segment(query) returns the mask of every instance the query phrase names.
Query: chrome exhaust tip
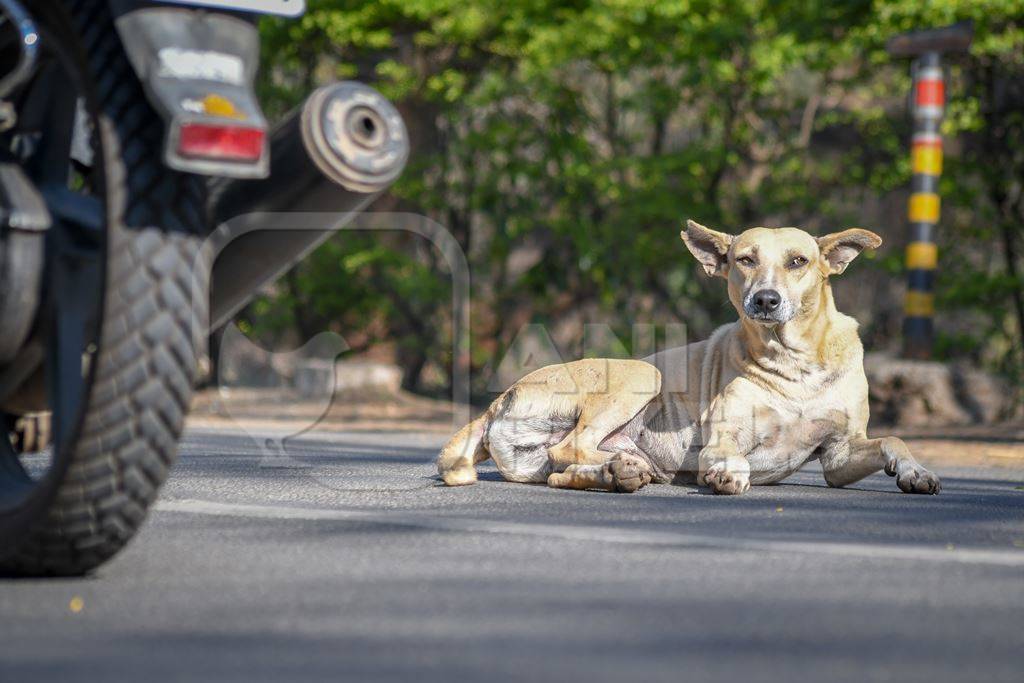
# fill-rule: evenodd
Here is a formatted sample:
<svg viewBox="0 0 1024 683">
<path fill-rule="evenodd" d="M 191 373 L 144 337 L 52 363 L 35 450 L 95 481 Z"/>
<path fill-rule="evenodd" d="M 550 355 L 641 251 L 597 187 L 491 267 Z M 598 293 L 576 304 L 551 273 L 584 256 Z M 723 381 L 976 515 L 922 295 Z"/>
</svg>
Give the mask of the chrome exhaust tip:
<svg viewBox="0 0 1024 683">
<path fill-rule="evenodd" d="M 304 144 L 312 160 L 324 175 L 340 185 L 354 192 L 377 192 L 391 185 L 404 168 L 409 152 L 407 133 L 403 120 L 393 105 L 372 88 L 357 82 L 345 81 L 322 87 L 313 93 L 302 108 L 301 127 Z"/>
</svg>

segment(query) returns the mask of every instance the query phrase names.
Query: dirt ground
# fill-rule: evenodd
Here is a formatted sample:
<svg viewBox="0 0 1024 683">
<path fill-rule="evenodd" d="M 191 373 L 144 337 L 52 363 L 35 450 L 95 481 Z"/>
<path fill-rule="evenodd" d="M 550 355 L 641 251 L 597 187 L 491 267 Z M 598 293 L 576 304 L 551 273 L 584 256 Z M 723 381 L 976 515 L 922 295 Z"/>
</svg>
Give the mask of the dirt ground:
<svg viewBox="0 0 1024 683">
<path fill-rule="evenodd" d="M 337 395 L 330 404 L 303 399 L 289 392 L 275 389 L 251 389 L 223 391 L 209 389 L 196 394 L 189 422 L 192 426 L 232 427 L 249 430 L 277 430 L 297 433 L 302 431 L 355 432 L 375 431 L 449 434 L 460 426 L 454 422 L 459 418 L 450 403 L 405 393 L 385 394 Z M 920 461 L 934 464 L 983 465 L 1024 469 L 1024 420 L 1001 424 L 920 428 L 877 427 L 871 434 L 891 434 L 903 437 Z M 470 408 L 470 415 L 475 416 L 482 409 Z"/>
<path fill-rule="evenodd" d="M 953 426 L 944 428 L 912 429 L 890 428 L 887 432 L 905 439 L 913 453 L 923 462 L 959 464 L 966 465 L 989 465 L 1024 468 L 1024 422 L 1015 422 L 992 425 Z M 882 433 L 884 428 L 879 428 L 875 432 Z"/>
</svg>

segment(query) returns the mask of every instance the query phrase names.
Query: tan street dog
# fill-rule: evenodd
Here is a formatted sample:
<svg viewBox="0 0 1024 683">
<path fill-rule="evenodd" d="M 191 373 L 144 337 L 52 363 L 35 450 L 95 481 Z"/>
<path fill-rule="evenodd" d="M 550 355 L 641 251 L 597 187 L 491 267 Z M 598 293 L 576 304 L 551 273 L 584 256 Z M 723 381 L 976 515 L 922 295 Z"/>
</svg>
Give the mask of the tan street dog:
<svg viewBox="0 0 1024 683">
<path fill-rule="evenodd" d="M 442 450 L 437 469 L 448 486 L 476 482 L 475 464 L 492 456 L 505 479 L 517 482 L 546 482 L 551 487 L 632 492 L 650 482 L 700 483 L 721 494 L 743 494 L 751 485 L 779 482 L 813 459 L 819 459 L 828 485 L 843 487 L 883 468 L 904 492 L 937 494 L 940 480 L 914 460 L 903 441 L 895 437 L 867 438 L 868 390 L 856 320 L 836 311 L 828 276 L 841 273 L 862 250 L 879 246 L 882 240 L 872 232 L 855 228 L 817 238 L 797 228 L 753 228 L 733 237 L 689 221 L 681 238 L 709 275 L 727 279 L 729 297 L 740 319 L 716 330 L 708 340 L 661 352 L 644 360 L 584 360 L 542 368 L 529 374 L 498 397 L 484 414 L 459 431 Z"/>
</svg>

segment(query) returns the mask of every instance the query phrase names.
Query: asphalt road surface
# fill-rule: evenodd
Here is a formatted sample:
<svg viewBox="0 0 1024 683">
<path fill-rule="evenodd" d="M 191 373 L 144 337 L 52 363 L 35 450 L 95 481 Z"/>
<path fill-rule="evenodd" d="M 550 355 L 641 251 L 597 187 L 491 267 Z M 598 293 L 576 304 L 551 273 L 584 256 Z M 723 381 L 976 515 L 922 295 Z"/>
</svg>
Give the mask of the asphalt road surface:
<svg viewBox="0 0 1024 683">
<path fill-rule="evenodd" d="M 432 462 L 442 435 L 370 432 L 308 436 L 290 444 L 286 457 L 264 452 L 243 433 L 190 431 L 179 465 L 143 532 L 121 556 L 85 580 L 37 580 L 0 583 L 0 681 L 72 680 L 400 680 L 431 681 L 532 679 L 626 681 L 773 680 L 1021 681 L 1024 676 L 1024 470 L 1003 468 L 940 468 L 944 489 L 938 497 L 904 495 L 882 474 L 846 490 L 827 489 L 812 467 L 780 486 L 758 487 L 738 498 L 717 497 L 689 487 L 651 486 L 634 495 L 561 491 L 504 482 L 488 467 L 478 485 L 448 490 L 435 480 Z"/>
</svg>

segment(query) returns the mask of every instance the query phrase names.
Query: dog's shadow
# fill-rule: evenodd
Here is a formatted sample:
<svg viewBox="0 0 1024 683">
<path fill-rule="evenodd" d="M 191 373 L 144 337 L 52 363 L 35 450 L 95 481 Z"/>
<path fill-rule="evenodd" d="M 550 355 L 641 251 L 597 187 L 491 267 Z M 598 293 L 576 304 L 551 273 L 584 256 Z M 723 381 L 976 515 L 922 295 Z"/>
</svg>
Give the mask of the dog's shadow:
<svg viewBox="0 0 1024 683">
<path fill-rule="evenodd" d="M 872 488 L 848 486 L 844 487 L 829 487 L 824 482 L 818 483 L 787 481 L 755 485 L 751 490 L 762 489 L 790 488 L 833 489 L 838 495 L 844 492 L 859 493 L 868 493 L 899 496 L 906 495 L 898 489 L 890 490 L 884 490 Z M 670 486 L 674 489 L 683 489 L 688 494 L 694 494 L 704 496 L 720 496 L 708 487 L 700 486 L 690 478 L 679 481 L 678 477 L 667 483 L 647 485 L 636 493 L 642 495 L 664 486 Z M 497 470 L 479 470 L 477 482 L 506 483 L 516 483 L 508 482 Z M 427 478 L 434 482 L 434 486 L 445 489 L 446 485 L 440 475 L 434 475 Z M 526 485 L 547 487 L 542 481 Z"/>
<path fill-rule="evenodd" d="M 477 482 L 510 483 L 497 471 L 480 470 L 477 474 Z M 442 488 L 446 488 L 447 486 L 440 475 L 432 475 L 426 478 L 433 481 L 434 481 L 436 487 Z"/>
</svg>

